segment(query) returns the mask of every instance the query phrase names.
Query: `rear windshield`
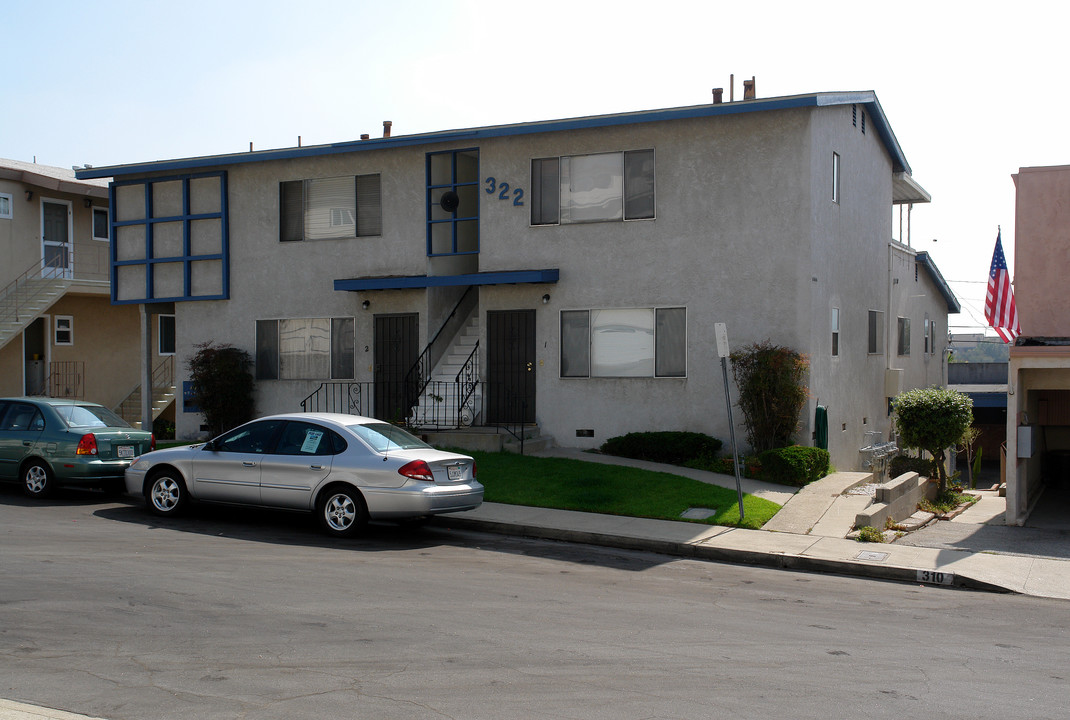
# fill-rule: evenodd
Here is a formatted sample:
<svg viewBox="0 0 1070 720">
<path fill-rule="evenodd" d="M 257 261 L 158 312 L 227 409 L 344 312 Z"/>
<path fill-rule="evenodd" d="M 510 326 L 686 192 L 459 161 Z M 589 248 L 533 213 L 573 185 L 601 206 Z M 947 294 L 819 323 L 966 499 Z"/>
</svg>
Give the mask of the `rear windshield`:
<svg viewBox="0 0 1070 720">
<path fill-rule="evenodd" d="M 431 446 L 402 429 L 387 423 L 372 423 L 359 425 L 349 425 L 347 428 L 369 445 L 377 452 L 381 453 L 396 450 L 427 448 Z"/>
<path fill-rule="evenodd" d="M 107 427 L 130 428 L 129 424 L 121 418 L 106 408 L 99 406 L 62 405 L 53 407 L 70 428 L 100 428 Z"/>
</svg>

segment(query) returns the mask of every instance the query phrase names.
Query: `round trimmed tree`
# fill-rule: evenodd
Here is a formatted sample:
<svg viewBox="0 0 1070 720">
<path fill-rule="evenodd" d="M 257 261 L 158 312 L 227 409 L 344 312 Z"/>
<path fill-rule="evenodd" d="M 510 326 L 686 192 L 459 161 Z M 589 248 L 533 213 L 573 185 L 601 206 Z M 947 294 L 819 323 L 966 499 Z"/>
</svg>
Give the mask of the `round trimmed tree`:
<svg viewBox="0 0 1070 720">
<path fill-rule="evenodd" d="M 895 413 L 895 424 L 902 447 L 924 450 L 934 457 L 940 492 L 945 492 L 947 488 L 947 474 L 945 469 L 946 449 L 959 443 L 972 424 L 972 401 L 966 394 L 943 387 L 909 390 L 897 396 L 892 402 Z"/>
</svg>

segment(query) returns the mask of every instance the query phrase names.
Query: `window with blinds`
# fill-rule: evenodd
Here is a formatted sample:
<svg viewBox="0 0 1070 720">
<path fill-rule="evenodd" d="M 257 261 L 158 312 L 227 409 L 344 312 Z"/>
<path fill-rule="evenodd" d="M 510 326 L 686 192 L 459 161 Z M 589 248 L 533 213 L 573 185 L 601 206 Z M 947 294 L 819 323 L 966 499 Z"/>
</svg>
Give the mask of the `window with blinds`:
<svg viewBox="0 0 1070 720">
<path fill-rule="evenodd" d="M 376 236 L 382 235 L 380 176 L 376 174 L 282 182 L 279 186 L 280 228 L 280 242 Z"/>
</svg>

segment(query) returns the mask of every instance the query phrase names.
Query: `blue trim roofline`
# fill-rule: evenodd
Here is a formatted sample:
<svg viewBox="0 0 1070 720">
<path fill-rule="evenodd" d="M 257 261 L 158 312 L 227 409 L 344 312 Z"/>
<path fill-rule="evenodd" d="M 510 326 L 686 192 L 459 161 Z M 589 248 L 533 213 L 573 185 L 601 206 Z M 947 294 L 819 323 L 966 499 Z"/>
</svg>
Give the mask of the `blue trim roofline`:
<svg viewBox="0 0 1070 720">
<path fill-rule="evenodd" d="M 424 275 L 410 276 L 376 277 L 334 280 L 335 291 L 355 291 L 405 289 L 421 289 L 432 287 L 533 283 L 557 283 L 559 278 L 559 269 L 486 272 L 443 276 L 430 276 Z"/>
<path fill-rule="evenodd" d="M 916 262 L 924 267 L 939 290 L 947 303 L 949 312 L 953 314 L 961 312 L 961 308 L 959 303 L 952 290 L 931 258 L 928 252 L 919 250 L 916 254 Z"/>
<path fill-rule="evenodd" d="M 75 174 L 78 179 L 112 178 L 158 172 L 179 171 L 249 163 L 291 159 L 458 141 L 472 142 L 479 139 L 635 124 L 807 107 L 823 107 L 855 104 L 864 105 L 869 113 L 871 121 L 892 159 L 893 171 L 910 173 L 911 169 L 874 92 L 821 93 L 642 111 L 455 130 L 309 146 L 149 162 L 78 170 Z"/>
</svg>

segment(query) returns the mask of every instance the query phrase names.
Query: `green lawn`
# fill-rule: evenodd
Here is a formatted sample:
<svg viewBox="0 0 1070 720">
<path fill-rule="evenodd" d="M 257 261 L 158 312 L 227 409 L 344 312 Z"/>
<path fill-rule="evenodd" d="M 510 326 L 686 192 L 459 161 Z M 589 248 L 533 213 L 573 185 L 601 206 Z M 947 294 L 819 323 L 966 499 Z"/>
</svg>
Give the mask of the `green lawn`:
<svg viewBox="0 0 1070 720">
<path fill-rule="evenodd" d="M 740 522 L 736 491 L 668 473 L 570 459 L 533 457 L 513 454 L 460 451 L 473 456 L 477 460 L 478 479 L 485 487 L 485 501 L 491 502 L 681 521 L 681 513 L 692 507 L 716 508 L 716 515 L 697 523 L 759 528 L 781 508 L 776 503 L 744 494 L 744 521 Z"/>
</svg>

